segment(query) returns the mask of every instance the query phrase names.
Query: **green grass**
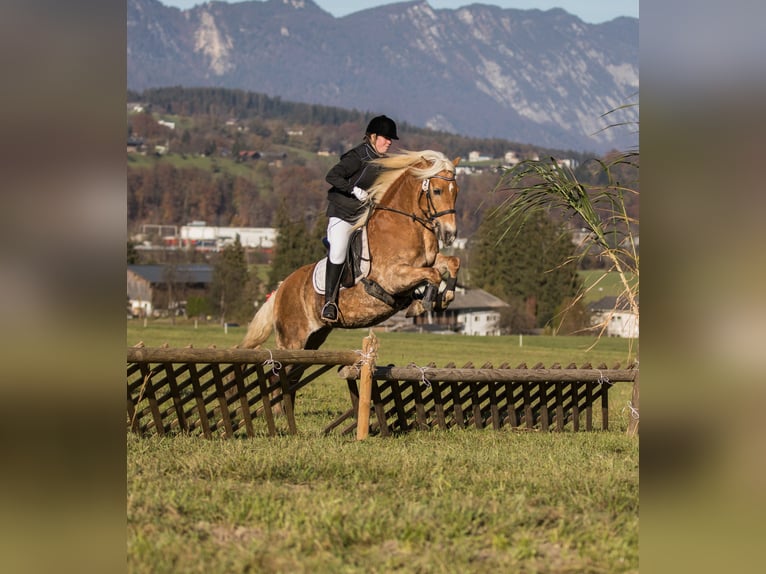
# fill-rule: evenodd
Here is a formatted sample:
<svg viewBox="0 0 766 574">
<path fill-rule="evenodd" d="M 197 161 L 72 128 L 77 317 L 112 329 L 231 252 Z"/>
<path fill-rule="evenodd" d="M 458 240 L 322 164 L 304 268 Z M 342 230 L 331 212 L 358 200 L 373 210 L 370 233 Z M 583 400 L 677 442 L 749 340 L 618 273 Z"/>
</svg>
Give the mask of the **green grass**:
<svg viewBox="0 0 766 574">
<path fill-rule="evenodd" d="M 587 291 L 584 297 L 585 303 L 597 301 L 606 296 L 618 296 L 623 292 L 624 288 L 617 272 L 612 272 L 608 273 L 604 276 L 604 270 L 582 270 L 578 272 Z M 632 273 L 627 274 L 628 279 L 631 284 L 635 284 L 635 279 Z M 598 284 L 593 288 L 588 290 L 597 280 Z"/>
<path fill-rule="evenodd" d="M 159 157 L 154 156 L 149 149 L 146 155 L 138 154 L 127 154 L 127 163 L 133 167 L 139 168 L 150 168 L 159 162 L 169 164 L 178 169 L 189 168 L 196 168 L 206 172 L 214 173 L 217 167 L 218 173 L 241 177 L 252 180 L 256 179 L 255 168 L 255 163 L 251 161 L 239 162 L 232 157 L 204 156 L 195 153 L 183 154 L 172 151 Z M 337 157 L 318 157 L 317 153 L 290 146 L 274 146 L 274 153 L 285 152 L 300 161 L 305 162 L 309 161 L 318 162 L 325 171 L 330 169 L 337 161 Z"/>
<path fill-rule="evenodd" d="M 530 368 L 540 361 L 547 366 L 558 361 L 564 367 L 573 362 L 579 366 L 587 361 L 595 366 L 603 362 L 611 367 L 618 362 L 625 366 L 635 356 L 636 344 L 626 339 L 581 337 L 537 336 L 523 336 L 477 337 L 454 335 L 425 335 L 417 333 L 401 333 L 375 332 L 379 341 L 378 364 L 406 364 L 413 362 L 424 365 L 433 362 L 440 367 L 452 362 L 461 367 L 470 360 L 477 368 L 489 361 L 497 366 L 505 362 L 514 367 L 525 361 Z M 239 344 L 246 331 L 246 325 L 225 328 L 219 324 L 199 321 L 195 329 L 193 320 L 179 319 L 174 326 L 167 320 L 149 320 L 144 328 L 142 319 L 129 319 L 127 329 L 127 344 L 131 346 L 143 341 L 145 346 L 154 347 L 166 344 L 171 347 L 193 346 L 202 348 L 214 345 L 218 348 L 230 348 Z M 363 339 L 370 331 L 366 329 L 340 330 L 332 331 L 322 349 L 331 350 L 361 349 Z M 264 348 L 275 348 L 273 337 L 264 344 Z"/>
<path fill-rule="evenodd" d="M 219 174 L 227 174 L 233 176 L 237 176 L 252 180 L 255 178 L 253 164 L 236 162 L 233 158 L 209 157 L 196 154 L 180 154 L 172 152 L 166 154 L 159 158 L 150 153 L 146 155 L 136 154 L 128 154 L 127 159 L 129 165 L 136 168 L 151 168 L 159 162 L 171 165 L 178 169 L 188 169 L 195 168 L 205 172 L 215 173 L 213 168 L 217 168 Z"/>
<path fill-rule="evenodd" d="M 337 433 L 325 437 L 321 430 L 350 405 L 345 383 L 332 371 L 299 392 L 296 403 L 297 436 L 205 440 L 198 437 L 140 438 L 128 433 L 127 547 L 129 572 L 350 572 L 638 572 L 638 440 L 625 436 L 630 385 L 621 382 L 610 389 L 610 431 L 549 433 L 505 430 L 458 430 L 415 432 L 393 438 L 371 437 L 361 442 Z M 379 332 L 379 364 L 437 364 L 526 364 L 625 362 L 629 347 L 626 340 L 605 339 L 589 350 L 594 340 L 580 337 L 524 337 L 520 348 L 518 337 L 463 337 Z M 127 325 L 128 343 L 231 347 L 240 341 L 245 327 L 224 329 L 218 325 L 167 324 L 134 320 Z M 323 349 L 359 349 L 368 330 L 334 331 Z"/>
</svg>

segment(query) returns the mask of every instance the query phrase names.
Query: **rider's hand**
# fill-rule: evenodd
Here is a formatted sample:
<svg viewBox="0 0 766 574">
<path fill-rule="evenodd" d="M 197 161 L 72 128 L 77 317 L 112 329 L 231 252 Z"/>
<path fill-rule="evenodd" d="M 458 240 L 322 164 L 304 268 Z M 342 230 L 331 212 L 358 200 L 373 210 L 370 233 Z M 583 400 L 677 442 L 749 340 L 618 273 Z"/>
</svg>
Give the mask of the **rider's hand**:
<svg viewBox="0 0 766 574">
<path fill-rule="evenodd" d="M 360 202 L 362 202 L 366 201 L 369 195 L 367 191 L 361 188 L 355 186 L 352 192 L 352 195 L 357 198 Z"/>
</svg>

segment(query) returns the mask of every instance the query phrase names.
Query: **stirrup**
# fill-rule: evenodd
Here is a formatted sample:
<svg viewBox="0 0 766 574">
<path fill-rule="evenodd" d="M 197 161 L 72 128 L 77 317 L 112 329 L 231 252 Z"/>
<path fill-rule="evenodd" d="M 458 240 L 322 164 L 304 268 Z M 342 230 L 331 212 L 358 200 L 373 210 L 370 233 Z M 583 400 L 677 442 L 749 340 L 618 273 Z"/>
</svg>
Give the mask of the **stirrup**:
<svg viewBox="0 0 766 574">
<path fill-rule="evenodd" d="M 338 308 L 336 303 L 332 301 L 328 301 L 323 307 L 321 313 L 321 318 L 329 322 L 336 322 L 338 319 Z"/>
</svg>

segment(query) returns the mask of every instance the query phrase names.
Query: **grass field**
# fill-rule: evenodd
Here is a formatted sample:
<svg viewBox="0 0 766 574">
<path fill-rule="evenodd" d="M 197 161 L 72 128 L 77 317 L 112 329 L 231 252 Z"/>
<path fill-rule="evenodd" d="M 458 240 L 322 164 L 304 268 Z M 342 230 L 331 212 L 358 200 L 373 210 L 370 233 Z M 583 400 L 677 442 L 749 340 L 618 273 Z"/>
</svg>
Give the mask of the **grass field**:
<svg viewBox="0 0 766 574">
<path fill-rule="evenodd" d="M 459 430 L 416 432 L 388 439 L 374 436 L 362 442 L 337 434 L 323 436 L 322 429 L 350 405 L 344 382 L 332 371 L 299 392 L 295 406 L 299 435 L 228 440 L 178 436 L 162 439 L 127 436 L 128 456 L 128 571 L 133 572 L 481 572 L 638 572 L 638 440 L 626 437 L 630 384 L 618 382 L 610 391 L 610 431 L 549 433 L 523 431 Z M 586 363 L 625 364 L 638 350 L 623 339 L 594 339 L 575 337 L 473 337 L 379 332 L 378 364 L 485 364 Z M 224 329 L 217 325 L 171 324 L 131 320 L 126 331 L 128 344 L 229 348 L 238 344 L 245 327 Z M 322 349 L 360 349 L 367 331 L 334 331 Z"/>
<path fill-rule="evenodd" d="M 617 272 L 611 272 L 606 274 L 601 270 L 582 270 L 578 272 L 585 288 L 584 301 L 587 303 L 597 301 L 606 296 L 618 296 L 623 293 L 624 288 Z M 634 285 L 636 281 L 635 277 L 632 273 L 628 273 L 627 277 L 630 284 Z"/>
</svg>

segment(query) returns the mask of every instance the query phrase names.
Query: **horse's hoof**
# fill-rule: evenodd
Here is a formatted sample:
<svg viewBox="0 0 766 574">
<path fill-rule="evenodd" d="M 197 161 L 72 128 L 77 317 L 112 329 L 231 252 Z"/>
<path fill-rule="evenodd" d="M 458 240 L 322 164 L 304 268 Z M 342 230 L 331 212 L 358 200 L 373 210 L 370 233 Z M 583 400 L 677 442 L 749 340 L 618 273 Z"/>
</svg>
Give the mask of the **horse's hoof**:
<svg viewBox="0 0 766 574">
<path fill-rule="evenodd" d="M 406 312 L 405 315 L 407 318 L 419 316 L 423 314 L 426 310 L 421 300 L 416 300 L 411 303 Z"/>
</svg>

